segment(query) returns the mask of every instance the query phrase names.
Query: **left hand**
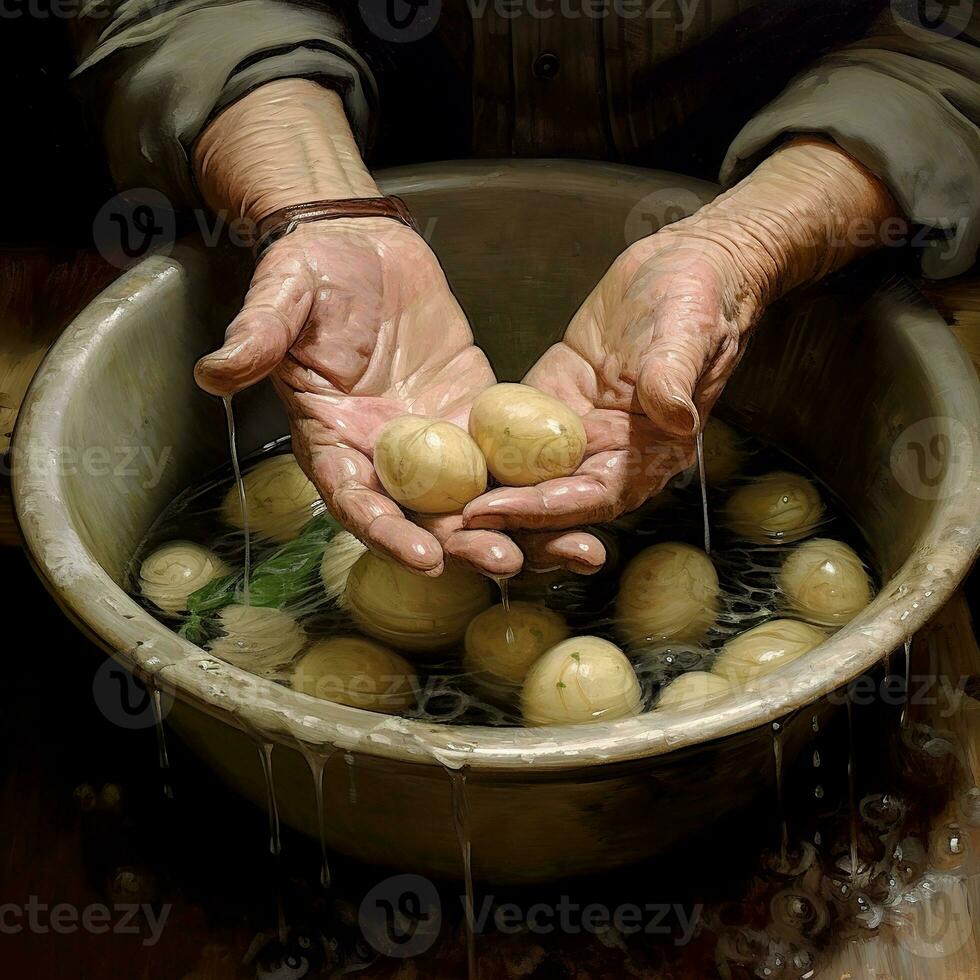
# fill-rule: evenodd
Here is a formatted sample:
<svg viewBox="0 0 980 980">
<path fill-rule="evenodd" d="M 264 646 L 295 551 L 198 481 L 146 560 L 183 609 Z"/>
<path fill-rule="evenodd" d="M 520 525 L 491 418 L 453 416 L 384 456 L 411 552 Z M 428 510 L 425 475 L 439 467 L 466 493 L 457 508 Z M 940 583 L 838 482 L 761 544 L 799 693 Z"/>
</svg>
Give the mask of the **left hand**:
<svg viewBox="0 0 980 980">
<path fill-rule="evenodd" d="M 868 223 L 879 228 L 899 212 L 888 191 L 872 174 L 834 145 L 809 138 L 785 145 L 735 188 L 691 216 L 630 246 L 613 264 L 574 317 L 562 341 L 545 352 L 523 381 L 557 397 L 582 416 L 588 440 L 585 459 L 575 474 L 531 487 L 497 489 L 470 502 L 463 511 L 464 527 L 506 530 L 521 528 L 560 529 L 609 520 L 644 503 L 695 459 L 695 439 L 742 354 L 749 334 L 769 302 L 798 285 L 818 280 L 882 240 L 866 234 Z"/>
</svg>

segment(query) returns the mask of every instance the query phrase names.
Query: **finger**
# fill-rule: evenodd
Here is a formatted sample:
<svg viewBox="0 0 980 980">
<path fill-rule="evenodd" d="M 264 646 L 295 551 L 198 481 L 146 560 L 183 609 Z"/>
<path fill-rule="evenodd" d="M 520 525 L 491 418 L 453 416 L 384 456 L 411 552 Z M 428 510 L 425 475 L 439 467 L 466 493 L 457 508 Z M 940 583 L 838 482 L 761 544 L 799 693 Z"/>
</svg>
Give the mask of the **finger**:
<svg viewBox="0 0 980 980">
<path fill-rule="evenodd" d="M 695 398 L 700 418 L 705 421 L 719 398 L 728 380 L 740 361 L 744 349 L 737 331 L 733 331 L 721 345 L 710 366 L 702 375 Z"/>
<path fill-rule="evenodd" d="M 548 571 L 558 568 L 582 575 L 590 575 L 600 571 L 606 560 L 606 549 L 600 539 L 590 533 L 582 531 L 554 532 L 517 533 L 514 539 L 524 552 L 525 566 L 530 571 Z"/>
<path fill-rule="evenodd" d="M 636 384 L 636 393 L 642 409 L 653 422 L 671 435 L 692 437 L 700 430 L 701 420 L 693 399 L 704 367 L 704 358 L 697 341 L 666 337 L 654 342 L 641 359 Z"/>
<path fill-rule="evenodd" d="M 637 505 L 649 494 L 637 493 L 638 481 L 629 479 L 634 468 L 629 451 L 623 450 L 596 454 L 585 461 L 577 472 L 568 477 L 547 481 L 533 487 L 504 487 L 483 495 L 468 503 L 463 511 L 463 522 L 466 529 L 485 528 L 500 530 L 523 529 L 562 529 L 606 521 Z"/>
<path fill-rule="evenodd" d="M 490 530 L 467 530 L 463 528 L 461 514 L 432 516 L 417 515 L 418 522 L 439 541 L 446 555 L 463 563 L 479 573 L 494 578 L 507 578 L 517 574 L 523 566 L 524 556 L 517 544 L 509 536 Z"/>
<path fill-rule="evenodd" d="M 264 267 L 260 264 L 245 299 L 242 309 L 227 328 L 222 348 L 198 360 L 194 374 L 200 387 L 213 394 L 222 396 L 231 395 L 262 380 L 278 366 L 304 326 L 312 306 L 313 295 L 302 272 L 285 274 L 281 264 Z"/>
<path fill-rule="evenodd" d="M 355 450 L 338 446 L 330 446 L 313 452 L 309 459 L 309 473 L 332 515 L 348 530 L 374 551 L 396 560 L 411 570 L 421 574 L 436 576 L 442 573 L 444 565 L 443 551 L 437 539 L 428 531 L 407 519 L 395 502 L 382 493 L 372 466 L 364 455 Z M 294 438 L 294 447 L 302 442 Z"/>
</svg>

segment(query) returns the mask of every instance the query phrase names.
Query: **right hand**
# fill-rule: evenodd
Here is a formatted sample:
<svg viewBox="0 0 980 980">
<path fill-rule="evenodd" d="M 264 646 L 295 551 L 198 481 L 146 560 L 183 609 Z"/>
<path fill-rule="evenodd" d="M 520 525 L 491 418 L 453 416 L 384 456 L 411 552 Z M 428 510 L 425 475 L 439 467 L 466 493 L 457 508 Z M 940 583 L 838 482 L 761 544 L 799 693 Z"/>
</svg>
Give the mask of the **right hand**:
<svg viewBox="0 0 980 980">
<path fill-rule="evenodd" d="M 307 223 L 272 245 L 257 266 L 242 309 L 227 329 L 223 347 L 198 361 L 195 377 L 202 388 L 220 396 L 232 395 L 270 375 L 289 415 L 294 453 L 336 519 L 371 548 L 422 574 L 440 575 L 446 554 L 494 577 L 516 575 L 524 561 L 519 542 L 531 568 L 565 567 L 585 575 L 599 569 L 605 558 L 602 544 L 583 531 L 517 534 L 517 540 L 496 531 L 463 529 L 461 514 L 407 517 L 383 489 L 373 467 L 373 442 L 384 423 L 408 412 L 449 420 L 466 429 L 473 398 L 496 381 L 488 361 L 474 342 L 467 320 L 452 294 L 434 253 L 416 233 L 390 218 L 359 218 Z"/>
</svg>

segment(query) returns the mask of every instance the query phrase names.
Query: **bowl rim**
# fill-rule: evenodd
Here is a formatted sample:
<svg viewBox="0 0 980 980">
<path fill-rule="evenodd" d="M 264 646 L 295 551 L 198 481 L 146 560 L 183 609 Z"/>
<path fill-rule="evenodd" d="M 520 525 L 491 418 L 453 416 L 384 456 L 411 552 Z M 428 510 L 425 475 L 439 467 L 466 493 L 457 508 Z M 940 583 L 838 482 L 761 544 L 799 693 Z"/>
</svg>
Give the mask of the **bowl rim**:
<svg viewBox="0 0 980 980">
<path fill-rule="evenodd" d="M 69 515 L 58 461 L 67 410 L 75 385 L 118 320 L 175 276 L 186 274 L 182 260 L 201 246 L 180 244 L 169 255 L 152 255 L 122 274 L 75 317 L 43 360 L 25 398 L 12 441 L 12 494 L 25 545 L 35 569 L 69 617 L 113 657 L 147 683 L 245 731 L 280 742 L 341 749 L 400 762 L 484 771 L 560 771 L 650 758 L 778 721 L 840 688 L 910 640 L 949 599 L 968 572 L 980 546 L 980 388 L 972 363 L 936 310 L 885 290 L 868 299 L 880 314 L 906 323 L 902 335 L 944 415 L 963 423 L 973 443 L 964 487 L 940 499 L 915 551 L 860 615 L 806 656 L 767 676 L 764 689 L 746 688 L 701 709 L 666 708 L 625 719 L 586 725 L 504 729 L 427 723 L 368 712 L 303 695 L 222 662 L 172 632 L 126 594 L 86 550 Z M 448 162 L 383 172 L 379 176 L 388 194 L 453 184 L 524 188 L 540 180 L 541 167 L 583 180 L 624 180 L 663 188 L 664 173 L 603 163 L 502 160 Z M 948 468 L 944 481 L 965 479 Z M 700 193 L 713 185 L 691 180 Z M 689 179 L 670 174 L 674 187 Z"/>
</svg>

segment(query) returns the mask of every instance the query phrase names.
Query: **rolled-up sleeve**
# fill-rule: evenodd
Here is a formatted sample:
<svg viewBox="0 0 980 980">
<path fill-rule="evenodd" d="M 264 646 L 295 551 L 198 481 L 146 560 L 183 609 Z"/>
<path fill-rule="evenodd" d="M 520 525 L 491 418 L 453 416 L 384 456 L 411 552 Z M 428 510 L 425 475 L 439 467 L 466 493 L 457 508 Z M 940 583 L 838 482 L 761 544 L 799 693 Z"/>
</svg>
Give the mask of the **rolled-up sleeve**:
<svg viewBox="0 0 980 980">
<path fill-rule="evenodd" d="M 100 115 L 111 171 L 118 186 L 125 188 L 148 186 L 164 192 L 178 208 L 194 205 L 197 199 L 190 168 L 192 145 L 209 120 L 221 109 L 260 85 L 281 78 L 305 76 L 335 89 L 343 98 L 350 123 L 362 149 L 370 140 L 377 98 L 375 79 L 364 57 L 355 49 L 349 24 L 340 6 L 328 2 L 315 6 L 285 0 L 179 0 L 175 3 L 150 4 L 145 0 L 126 0 L 122 3 L 90 4 L 75 34 L 80 63 L 75 75 L 84 94 Z"/>
<path fill-rule="evenodd" d="M 960 26 L 950 22 L 929 28 L 907 21 L 889 9 L 877 19 L 867 36 L 822 58 L 796 77 L 774 101 L 757 113 L 737 135 L 723 163 L 721 178 L 726 184 L 741 177 L 784 137 L 802 134 L 826 135 L 887 184 L 909 221 L 932 232 L 923 255 L 923 273 L 930 278 L 943 278 L 966 271 L 976 259 L 980 234 L 980 15 L 971 13 Z"/>
</svg>

